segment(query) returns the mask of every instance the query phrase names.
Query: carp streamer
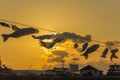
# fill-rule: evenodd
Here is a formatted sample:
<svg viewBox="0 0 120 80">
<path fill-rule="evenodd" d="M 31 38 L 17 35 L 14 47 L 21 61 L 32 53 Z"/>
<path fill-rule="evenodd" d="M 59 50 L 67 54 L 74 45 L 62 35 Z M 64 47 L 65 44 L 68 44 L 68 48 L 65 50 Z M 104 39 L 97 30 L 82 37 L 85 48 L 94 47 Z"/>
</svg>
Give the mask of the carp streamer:
<svg viewBox="0 0 120 80">
<path fill-rule="evenodd" d="M 40 42 L 40 46 L 44 47 L 48 49 L 52 48 L 54 46 L 58 43 L 64 43 L 67 39 L 68 41 L 68 39 L 73 41 L 74 42 L 73 49 L 77 49 L 76 50 L 79 48 L 79 44 L 83 43 L 81 50 L 78 52 L 82 53 L 84 53 L 80 55 L 85 57 L 85 59 L 88 59 L 88 55 L 96 51 L 97 51 L 98 48 L 102 46 L 99 45 L 102 44 L 104 44 L 105 49 L 103 51 L 101 56 L 102 58 L 106 58 L 106 54 L 107 56 L 108 52 L 111 52 L 110 60 L 112 61 L 113 57 L 114 58 L 118 59 L 118 56 L 115 54 L 120 50 L 118 49 L 120 42 L 120 41 L 108 41 L 104 42 L 91 39 L 91 35 L 82 36 L 75 33 L 68 32 L 64 32 L 60 33 L 54 30 L 51 30 L 39 27 L 34 27 L 31 25 L 29 25 L 17 22 L 4 19 L 0 19 L 0 25 L 7 28 L 11 28 L 14 32 L 9 34 L 2 34 L 3 40 L 4 42 L 8 40 L 7 39 L 10 37 L 15 38 L 23 37 L 21 36 L 31 35 L 33 39 L 38 39 Z M 49 34 L 37 36 L 36 36 L 32 34 L 39 33 L 39 30 L 43 30 L 45 31 L 52 32 L 52 35 L 51 33 Z M 89 46 L 89 42 L 90 42 L 93 41 L 99 43 L 101 44 L 93 44 L 92 46 Z M 19 25 L 26 26 L 26 28 L 21 28 L 16 25 Z M 51 42 L 46 42 L 46 38 L 47 40 L 51 40 Z"/>
</svg>

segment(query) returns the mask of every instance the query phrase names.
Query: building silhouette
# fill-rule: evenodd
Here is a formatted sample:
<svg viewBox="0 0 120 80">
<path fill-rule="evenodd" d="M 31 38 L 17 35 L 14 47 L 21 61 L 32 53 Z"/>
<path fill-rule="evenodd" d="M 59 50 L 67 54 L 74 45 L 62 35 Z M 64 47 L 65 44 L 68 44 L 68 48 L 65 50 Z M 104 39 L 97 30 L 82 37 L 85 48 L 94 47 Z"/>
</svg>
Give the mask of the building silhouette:
<svg viewBox="0 0 120 80">
<path fill-rule="evenodd" d="M 69 64 L 70 73 L 71 72 L 78 72 L 78 68 L 79 68 L 78 64 L 72 63 L 73 64 Z"/>
<path fill-rule="evenodd" d="M 107 76 L 120 76 L 120 65 L 114 64 L 115 65 L 110 65 L 107 73 Z"/>
<path fill-rule="evenodd" d="M 69 68 L 62 68 L 54 67 L 53 70 L 54 73 L 56 73 L 56 75 L 64 75 L 68 73 L 69 72 Z"/>
<path fill-rule="evenodd" d="M 9 68 L 4 64 L 2 64 L 2 60 L 0 55 L 0 75 L 9 75 L 13 74 L 13 72 L 11 68 Z"/>
<path fill-rule="evenodd" d="M 80 70 L 80 74 L 83 76 L 102 76 L 103 75 L 103 71 L 101 71 L 89 65 L 81 69 Z"/>
<path fill-rule="evenodd" d="M 13 70 L 14 74 L 19 75 L 23 76 L 21 75 L 27 75 L 31 74 L 36 75 L 46 74 L 45 71 L 37 70 Z"/>
</svg>

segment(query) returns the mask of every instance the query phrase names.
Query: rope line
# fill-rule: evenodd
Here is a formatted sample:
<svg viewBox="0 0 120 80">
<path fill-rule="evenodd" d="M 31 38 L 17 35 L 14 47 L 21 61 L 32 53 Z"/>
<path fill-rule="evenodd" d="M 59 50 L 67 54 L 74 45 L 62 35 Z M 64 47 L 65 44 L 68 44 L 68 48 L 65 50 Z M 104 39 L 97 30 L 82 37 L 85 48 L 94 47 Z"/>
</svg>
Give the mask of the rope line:
<svg viewBox="0 0 120 80">
<path fill-rule="evenodd" d="M 8 22 L 17 24 L 29 27 L 31 27 L 29 26 L 33 27 L 32 25 L 25 24 L 17 22 L 4 19 L 0 19 L 0 20 Z M 56 31 L 47 29 L 36 27 L 33 28 L 35 28 L 47 31 L 52 32 L 58 32 Z"/>
</svg>

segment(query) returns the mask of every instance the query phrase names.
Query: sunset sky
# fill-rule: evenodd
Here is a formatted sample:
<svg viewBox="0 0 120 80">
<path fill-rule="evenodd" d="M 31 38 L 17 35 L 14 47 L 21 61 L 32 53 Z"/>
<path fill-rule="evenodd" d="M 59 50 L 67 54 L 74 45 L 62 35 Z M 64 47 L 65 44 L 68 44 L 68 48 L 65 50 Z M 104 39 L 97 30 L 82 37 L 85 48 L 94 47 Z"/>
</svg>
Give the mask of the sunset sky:
<svg viewBox="0 0 120 80">
<path fill-rule="evenodd" d="M 48 29 L 50 30 L 54 30 L 58 32 L 73 32 L 80 35 L 84 36 L 84 35 L 88 34 L 92 35 L 92 39 L 100 41 L 113 41 L 115 40 L 120 41 L 120 35 L 119 37 L 120 31 L 120 0 L 0 0 L 0 19 L 5 19 L 22 23 L 31 25 L 36 27 Z M 60 51 L 66 54 L 64 59 L 66 65 L 72 61 L 71 59 L 77 56 L 80 60 L 76 62 L 80 64 L 85 64 L 92 61 L 98 61 L 102 59 L 100 56 L 104 48 L 100 48 L 97 52 L 91 54 L 88 60 L 85 60 L 84 57 L 83 57 L 79 55 L 83 53 L 78 52 L 72 48 L 74 44 L 73 42 L 69 40 L 64 43 L 58 45 L 55 51 L 51 50 L 54 52 L 52 54 L 51 51 L 44 48 L 40 46 L 39 41 L 34 39 L 29 35 L 30 36 L 26 36 L 19 38 L 12 38 L 8 39 L 5 43 L 2 41 L 2 37 L 0 37 L 0 54 L 2 57 L 3 63 L 10 67 L 14 69 L 47 69 L 55 66 L 59 66 L 60 64 L 56 62 L 48 62 L 49 59 L 53 58 L 53 56 L 59 56 Z M 7 28 L 0 26 L 0 34 L 9 34 L 13 32 L 10 28 Z M 52 33 L 46 31 L 40 30 L 40 33 L 39 33 L 35 35 L 40 35 Z M 105 60 L 109 61 L 109 54 L 108 56 Z M 18 26 L 22 28 L 27 26 Z M 117 56 L 120 56 L 119 52 L 118 52 Z M 93 44 L 93 41 L 92 43 L 89 44 Z"/>
</svg>

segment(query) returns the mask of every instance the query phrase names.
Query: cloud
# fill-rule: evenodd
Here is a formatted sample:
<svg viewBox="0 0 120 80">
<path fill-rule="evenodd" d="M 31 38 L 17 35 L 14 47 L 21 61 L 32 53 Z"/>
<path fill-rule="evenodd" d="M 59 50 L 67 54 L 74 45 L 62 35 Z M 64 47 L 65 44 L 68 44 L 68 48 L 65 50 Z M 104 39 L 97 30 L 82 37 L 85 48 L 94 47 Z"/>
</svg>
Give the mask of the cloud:
<svg viewBox="0 0 120 80">
<path fill-rule="evenodd" d="M 52 53 L 54 57 L 49 58 L 47 61 L 50 62 L 59 62 L 63 61 L 65 57 L 68 57 L 68 53 L 66 51 L 62 51 L 56 50 L 57 51 L 52 51 Z"/>
<path fill-rule="evenodd" d="M 54 58 L 48 59 L 48 62 L 62 62 L 63 60 L 63 58 L 61 57 L 56 57 Z"/>
<path fill-rule="evenodd" d="M 118 41 L 106 41 L 105 43 L 106 47 L 110 48 L 109 49 L 115 48 L 119 45 L 117 44 L 120 44 L 120 42 Z"/>
<path fill-rule="evenodd" d="M 81 60 L 77 57 L 73 58 L 74 61 L 78 61 Z"/>
<path fill-rule="evenodd" d="M 83 65 L 82 63 L 81 66 L 84 67 L 88 65 L 90 65 L 98 69 L 99 70 L 104 71 L 104 73 L 106 73 L 109 67 L 110 64 L 111 66 L 111 62 L 104 59 L 100 59 L 99 61 L 91 61 Z"/>
<path fill-rule="evenodd" d="M 53 68 L 53 65 L 49 65 L 46 64 L 42 65 L 42 69 L 44 69 L 44 70 Z"/>
<path fill-rule="evenodd" d="M 54 56 L 50 54 L 49 56 L 48 54 L 48 57 L 52 57 Z"/>
<path fill-rule="evenodd" d="M 54 53 L 52 54 L 60 57 L 64 57 L 62 58 L 67 57 L 68 57 L 68 53 L 66 51 L 62 51 L 56 50 L 51 52 Z"/>
<path fill-rule="evenodd" d="M 100 60 L 98 61 L 94 62 L 96 61 L 91 61 L 84 64 L 82 63 L 79 64 L 79 69 L 81 69 L 87 66 L 88 65 L 90 65 L 94 67 L 99 70 L 103 71 L 104 74 L 106 74 L 109 68 L 109 66 L 111 63 L 109 61 L 105 60 Z"/>
</svg>

